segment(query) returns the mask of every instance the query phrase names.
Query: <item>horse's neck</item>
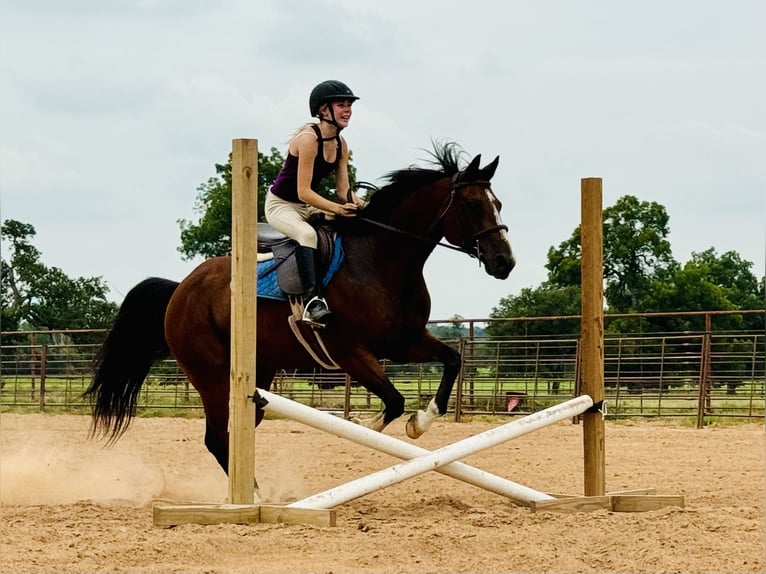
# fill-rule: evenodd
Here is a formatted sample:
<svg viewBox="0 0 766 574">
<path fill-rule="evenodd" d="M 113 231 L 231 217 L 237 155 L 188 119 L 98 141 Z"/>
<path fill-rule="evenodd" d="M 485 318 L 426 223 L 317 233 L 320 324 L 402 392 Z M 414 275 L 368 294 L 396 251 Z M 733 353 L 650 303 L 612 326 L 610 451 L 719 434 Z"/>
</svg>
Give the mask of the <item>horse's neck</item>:
<svg viewBox="0 0 766 574">
<path fill-rule="evenodd" d="M 423 268 L 435 245 L 435 243 L 401 235 L 397 236 L 395 232 L 386 231 L 367 238 L 361 244 L 365 253 L 358 254 L 368 263 L 390 275 L 405 276 L 416 274 L 422 274 Z"/>
<path fill-rule="evenodd" d="M 442 238 L 441 227 L 434 216 L 430 218 L 422 216 L 420 220 L 396 220 L 389 224 L 391 228 L 375 235 L 369 240 L 372 250 L 379 261 L 392 261 L 397 268 L 406 268 L 411 271 L 417 270 L 421 271 L 428 258 Z"/>
<path fill-rule="evenodd" d="M 415 192 L 406 198 L 391 215 L 386 223 L 392 227 L 401 230 L 395 239 L 403 241 L 403 247 L 408 250 L 411 248 L 424 256 L 423 263 L 430 254 L 434 247 L 443 237 L 440 221 L 449 205 L 450 197 L 450 192 L 449 180 L 445 179 Z"/>
<path fill-rule="evenodd" d="M 387 228 L 377 229 L 362 242 L 368 251 L 367 256 L 378 268 L 383 270 L 398 284 L 422 277 L 423 268 L 427 260 L 442 237 L 442 227 L 438 222 L 449 193 L 449 179 L 414 192 L 403 201 L 383 223 Z"/>
<path fill-rule="evenodd" d="M 395 315 L 399 321 L 427 319 L 430 306 L 430 299 L 423 273 L 430 249 L 427 253 L 422 246 L 418 249 L 392 241 L 388 233 L 381 233 L 372 238 L 357 237 L 346 246 L 347 257 L 341 270 L 344 278 L 340 283 L 342 289 L 353 286 L 346 294 L 359 305 L 356 312 L 363 313 L 365 308 L 378 309 L 383 316 Z"/>
</svg>

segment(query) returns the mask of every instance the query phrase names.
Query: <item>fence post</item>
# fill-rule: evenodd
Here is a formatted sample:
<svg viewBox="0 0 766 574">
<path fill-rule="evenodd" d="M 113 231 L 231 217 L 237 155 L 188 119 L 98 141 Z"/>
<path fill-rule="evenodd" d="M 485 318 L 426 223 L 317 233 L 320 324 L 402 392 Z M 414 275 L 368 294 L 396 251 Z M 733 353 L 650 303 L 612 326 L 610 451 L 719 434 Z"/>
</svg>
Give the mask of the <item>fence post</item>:
<svg viewBox="0 0 766 574">
<path fill-rule="evenodd" d="M 463 386 L 465 365 L 465 361 L 461 361 L 461 367 L 458 373 L 456 384 L 455 399 L 455 422 L 461 422 L 462 414 L 462 404 Z M 458 350 L 462 358 L 465 351 L 465 340 L 461 337 L 458 342 Z"/>
<path fill-rule="evenodd" d="M 46 377 L 47 373 L 47 344 L 43 344 L 41 350 L 40 378 L 39 395 L 39 410 L 42 412 L 45 408 Z"/>
<path fill-rule="evenodd" d="M 700 378 L 698 402 L 697 422 L 696 425 L 697 429 L 703 428 L 705 416 L 709 409 L 710 405 L 710 393 L 711 389 L 710 378 L 710 363 L 711 321 L 711 314 L 705 313 L 705 331 L 702 341 L 700 359 Z"/>
<path fill-rule="evenodd" d="M 345 374 L 344 395 L 344 419 L 348 420 L 350 418 L 350 414 L 351 408 L 350 409 L 351 399 L 351 376 L 347 373 Z"/>
</svg>

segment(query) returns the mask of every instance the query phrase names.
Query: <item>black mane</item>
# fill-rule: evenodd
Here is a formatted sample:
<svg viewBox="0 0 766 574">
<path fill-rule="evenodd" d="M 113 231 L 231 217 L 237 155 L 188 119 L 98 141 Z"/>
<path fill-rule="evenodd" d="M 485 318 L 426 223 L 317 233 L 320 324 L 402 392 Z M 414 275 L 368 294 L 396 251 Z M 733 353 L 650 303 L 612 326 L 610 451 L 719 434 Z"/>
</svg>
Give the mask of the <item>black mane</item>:
<svg viewBox="0 0 766 574">
<path fill-rule="evenodd" d="M 432 184 L 442 178 L 451 177 L 463 169 L 460 164 L 466 153 L 457 143 L 449 141 L 445 142 L 432 141 L 433 151 L 425 150 L 431 157 L 426 160 L 432 167 L 413 166 L 390 172 L 383 177 L 388 182 L 373 194 L 368 204 L 358 215 L 377 221 L 386 221 L 394 208 L 410 193 L 416 189 Z M 343 234 L 362 229 L 369 231 L 369 225 L 351 218 L 336 217 L 334 221 L 334 227 Z"/>
</svg>

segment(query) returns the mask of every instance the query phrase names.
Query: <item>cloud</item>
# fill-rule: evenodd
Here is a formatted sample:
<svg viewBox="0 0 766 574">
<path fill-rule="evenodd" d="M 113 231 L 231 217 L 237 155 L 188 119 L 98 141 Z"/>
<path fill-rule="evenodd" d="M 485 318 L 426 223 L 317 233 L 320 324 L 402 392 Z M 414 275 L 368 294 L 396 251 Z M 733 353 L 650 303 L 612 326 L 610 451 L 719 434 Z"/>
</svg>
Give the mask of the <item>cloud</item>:
<svg viewBox="0 0 766 574">
<path fill-rule="evenodd" d="M 386 173 L 420 161 L 433 138 L 458 141 L 471 155 L 502 156 L 494 184 L 518 259 L 518 267 L 504 283 L 490 278 L 469 259 L 456 253 L 436 253 L 425 269 L 434 300 L 433 317 L 487 315 L 501 298 L 544 280 L 547 249 L 567 238 L 579 223 L 579 179 L 590 176 L 603 177 L 605 206 L 628 194 L 665 205 L 671 217 L 672 243 L 676 258 L 714 245 L 719 251 L 736 250 L 764 275 L 764 150 L 766 80 L 762 74 L 766 44 L 760 29 L 766 12 L 763 2 L 735 0 L 724 9 L 711 2 L 647 2 L 629 5 L 593 0 L 575 3 L 486 2 L 470 5 L 439 2 L 332 0 L 318 2 L 222 0 L 8 2 L 0 24 L 2 51 L 14 57 L 1 59 L 0 202 L 3 217 L 33 223 L 44 261 L 73 275 L 104 276 L 115 288 L 115 299 L 148 274 L 181 279 L 194 265 L 180 260 L 178 218 L 192 219 L 197 187 L 214 174 L 214 164 L 226 161 L 234 137 L 256 137 L 262 150 L 283 149 L 292 131 L 308 118 L 307 94 L 319 80 L 342 79 L 360 96 L 347 136 L 360 177 L 375 182 Z"/>
</svg>

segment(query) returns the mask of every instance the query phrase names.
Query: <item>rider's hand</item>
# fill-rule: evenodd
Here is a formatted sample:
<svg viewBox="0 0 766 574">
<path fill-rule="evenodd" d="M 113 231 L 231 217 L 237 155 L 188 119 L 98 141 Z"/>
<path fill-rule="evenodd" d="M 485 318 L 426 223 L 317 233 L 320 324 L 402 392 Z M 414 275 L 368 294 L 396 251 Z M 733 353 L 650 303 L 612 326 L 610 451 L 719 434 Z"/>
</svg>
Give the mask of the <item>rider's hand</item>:
<svg viewBox="0 0 766 574">
<path fill-rule="evenodd" d="M 337 215 L 345 217 L 352 217 L 356 215 L 359 207 L 357 204 L 349 202 L 344 204 L 338 204 L 338 208 Z"/>
</svg>

